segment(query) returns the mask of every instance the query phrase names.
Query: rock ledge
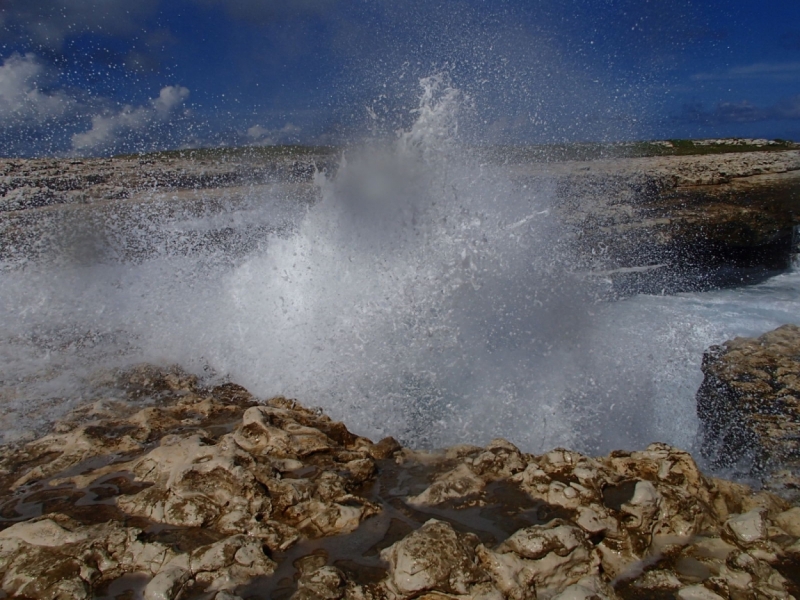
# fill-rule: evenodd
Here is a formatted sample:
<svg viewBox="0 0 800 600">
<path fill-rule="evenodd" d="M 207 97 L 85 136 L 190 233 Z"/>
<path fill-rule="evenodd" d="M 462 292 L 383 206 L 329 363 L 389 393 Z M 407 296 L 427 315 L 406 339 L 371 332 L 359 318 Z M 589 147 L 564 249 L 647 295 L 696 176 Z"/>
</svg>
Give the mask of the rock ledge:
<svg viewBox="0 0 800 600">
<path fill-rule="evenodd" d="M 775 495 L 703 475 L 689 454 L 660 443 L 639 452 L 615 452 L 597 459 L 559 448 L 539 457 L 521 452 L 506 440 L 495 440 L 485 447 L 457 446 L 438 453 L 414 452 L 388 438 L 376 444 L 349 432 L 344 425 L 281 397 L 261 403 L 233 383 L 208 388 L 181 370 L 140 366 L 107 380 L 103 397 L 72 414 L 49 434 L 28 444 L 0 449 L 0 584 L 7 597 L 54 599 L 59 598 L 234 599 L 238 598 L 479 599 L 790 598 L 797 590 L 794 577 L 800 557 L 800 512 Z"/>
</svg>

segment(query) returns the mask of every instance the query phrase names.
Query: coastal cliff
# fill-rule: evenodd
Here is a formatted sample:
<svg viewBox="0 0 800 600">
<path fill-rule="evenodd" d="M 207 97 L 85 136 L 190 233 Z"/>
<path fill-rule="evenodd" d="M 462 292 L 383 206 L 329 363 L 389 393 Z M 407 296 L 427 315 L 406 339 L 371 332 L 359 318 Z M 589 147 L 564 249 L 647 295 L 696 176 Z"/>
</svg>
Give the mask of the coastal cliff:
<svg viewBox="0 0 800 600">
<path fill-rule="evenodd" d="M 747 283 L 788 266 L 795 242 L 794 230 L 800 223 L 800 150 L 701 155 L 649 157 L 560 163 L 543 166 L 518 166 L 521 179 L 529 185 L 550 185 L 554 188 L 555 207 L 562 219 L 576 231 L 587 268 L 610 276 L 619 290 L 652 292 L 694 290 Z"/>
</svg>

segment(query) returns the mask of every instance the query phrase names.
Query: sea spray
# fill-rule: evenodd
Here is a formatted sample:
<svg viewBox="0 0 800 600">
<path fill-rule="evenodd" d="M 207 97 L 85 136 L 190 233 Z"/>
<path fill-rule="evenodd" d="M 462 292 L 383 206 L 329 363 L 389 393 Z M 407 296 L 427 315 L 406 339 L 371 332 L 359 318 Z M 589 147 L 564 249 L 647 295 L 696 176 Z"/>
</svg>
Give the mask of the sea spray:
<svg viewBox="0 0 800 600">
<path fill-rule="evenodd" d="M 702 377 L 699 368 L 703 349 L 738 334 L 753 335 L 795 319 L 800 312 L 800 280 L 795 272 L 747 289 L 667 297 L 641 296 L 604 303 L 572 249 L 573 232 L 558 222 L 554 191 L 546 178 L 534 187 L 464 146 L 458 115 L 467 100 L 443 75 L 423 79 L 419 106 L 409 114 L 411 122 L 388 140 L 379 138 L 345 152 L 337 169 L 316 175 L 316 202 L 297 201 L 310 195 L 290 182 L 252 189 L 244 201 L 223 202 L 212 211 L 189 210 L 180 200 L 164 198 L 48 212 L 63 230 L 51 262 L 21 259 L 0 266 L 0 369 L 3 441 L 23 438 L 81 402 L 91 401 L 84 382 L 109 369 L 137 362 L 178 363 L 204 376 L 230 378 L 262 397 L 283 394 L 320 407 L 358 432 L 375 438 L 391 434 L 411 446 L 441 446 L 456 442 L 483 443 L 498 435 L 529 451 L 544 451 L 560 445 L 596 454 L 662 440 L 691 450 L 696 430 L 694 395 Z M 221 243 L 212 233 L 223 228 L 230 233 Z"/>
<path fill-rule="evenodd" d="M 215 322 L 236 323 L 235 333 L 227 326 L 220 339 L 208 339 L 213 364 L 262 394 L 287 394 L 310 400 L 357 429 L 373 436 L 394 435 L 412 445 L 436 446 L 464 439 L 483 441 L 510 433 L 528 447 L 547 439 L 552 443 L 574 443 L 576 409 L 559 403 L 557 389 L 549 399 L 545 391 L 569 366 L 554 364 L 552 357 L 580 342 L 593 303 L 587 284 L 570 273 L 571 256 L 568 237 L 553 217 L 549 189 L 534 190 L 511 180 L 504 170 L 464 151 L 458 140 L 459 93 L 440 75 L 421 80 L 422 92 L 414 123 L 390 144 L 374 144 L 347 154 L 334 176 L 320 175 L 321 201 L 308 212 L 293 235 L 271 238 L 266 253 L 254 255 L 223 281 L 229 298 Z M 213 348 L 226 348 L 224 355 L 215 354 Z"/>
</svg>

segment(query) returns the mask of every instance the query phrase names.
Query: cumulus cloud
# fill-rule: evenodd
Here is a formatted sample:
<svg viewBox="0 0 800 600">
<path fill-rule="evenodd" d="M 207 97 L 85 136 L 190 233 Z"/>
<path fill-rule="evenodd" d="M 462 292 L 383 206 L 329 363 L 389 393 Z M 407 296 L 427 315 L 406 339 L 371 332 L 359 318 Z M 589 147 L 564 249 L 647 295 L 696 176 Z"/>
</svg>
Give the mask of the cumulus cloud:
<svg viewBox="0 0 800 600">
<path fill-rule="evenodd" d="M 0 123 L 7 127 L 35 124 L 62 117 L 75 109 L 77 102 L 61 91 L 46 91 L 42 88 L 51 79 L 46 67 L 32 54 L 21 55 L 15 54 L 5 60 L 0 69 Z"/>
<path fill-rule="evenodd" d="M 297 135 L 301 130 L 300 128 L 291 123 L 288 123 L 281 128 L 277 129 L 270 129 L 257 124 L 247 129 L 246 135 L 252 145 L 272 145 L 296 141 Z"/>
<path fill-rule="evenodd" d="M 160 137 L 164 134 L 164 126 L 168 125 L 190 94 L 187 88 L 180 86 L 165 86 L 160 92 L 158 96 L 145 105 L 135 107 L 127 104 L 117 112 L 96 115 L 91 118 L 92 124 L 90 130 L 72 135 L 72 150 L 77 153 L 85 153 L 106 152 L 116 150 L 133 145 L 146 143 L 147 138 Z"/>
<path fill-rule="evenodd" d="M 158 0 L 137 0 L 133 3 L 129 0 L 4 0 L 0 6 L 0 40 L 7 40 L 16 36 L 26 37 L 35 43 L 50 48 L 59 49 L 67 37 L 90 32 L 111 36 L 130 35 L 137 33 L 145 19 L 158 9 Z"/>
</svg>

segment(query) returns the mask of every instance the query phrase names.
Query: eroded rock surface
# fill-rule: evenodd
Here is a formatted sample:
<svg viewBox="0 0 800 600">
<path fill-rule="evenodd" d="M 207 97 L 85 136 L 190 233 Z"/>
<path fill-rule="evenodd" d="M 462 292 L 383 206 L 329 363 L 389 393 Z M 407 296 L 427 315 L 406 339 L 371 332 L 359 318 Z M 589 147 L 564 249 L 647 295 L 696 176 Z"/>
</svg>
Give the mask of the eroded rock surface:
<svg viewBox="0 0 800 600">
<path fill-rule="evenodd" d="M 788 268 L 794 239 L 792 230 L 800 224 L 800 150 L 779 152 L 753 152 L 707 155 L 650 157 L 561 163 L 546 166 L 524 165 L 517 167 L 521 180 L 530 186 L 552 190 L 553 206 L 564 221 L 578 232 L 578 243 L 587 272 L 596 277 L 606 277 L 620 292 L 694 290 L 758 280 L 768 272 Z"/>
<path fill-rule="evenodd" d="M 616 452 L 604 457 L 590 457 L 559 448 L 539 457 L 522 452 L 506 440 L 496 440 L 484 447 L 462 446 L 431 454 L 404 449 L 390 438 L 375 444 L 322 415 L 281 397 L 261 402 L 233 383 L 209 387 L 180 370 L 141 366 L 112 377 L 117 395 L 82 408 L 37 441 L 2 448 L 3 495 L 0 499 L 0 587 L 9 598 L 205 598 L 382 599 L 634 599 L 638 598 L 735 599 L 789 598 L 798 591 L 796 577 L 800 559 L 800 510 L 775 495 L 703 475 L 689 454 L 659 443 L 638 452 Z"/>
<path fill-rule="evenodd" d="M 738 338 L 707 350 L 703 360 L 704 381 L 697 395 L 697 410 L 703 429 L 703 451 L 719 466 L 731 467 L 737 465 L 767 479 L 774 485 L 795 490 L 800 482 L 800 326 L 785 325 L 758 338 Z"/>
<path fill-rule="evenodd" d="M 7 493 L 0 511 L 5 528 L 0 534 L 4 592 L 15 596 L 50 598 L 68 593 L 73 597 L 90 597 L 126 574 L 139 573 L 151 578 L 145 589 L 145 598 L 174 598 L 181 591 L 226 591 L 275 569 L 269 554 L 287 549 L 300 539 L 348 533 L 380 508 L 352 492 L 374 473 L 376 460 L 392 450 L 391 442 L 379 446 L 348 432 L 344 426 L 281 397 L 259 405 L 243 388 L 230 384 L 209 388 L 200 387 L 196 378 L 176 369 L 163 371 L 145 365 L 120 375 L 117 382 L 126 399 L 102 400 L 81 409 L 42 438 L 18 448 L 4 447 L 0 469 Z M 52 573 L 52 577 L 33 577 L 36 571 Z"/>
</svg>

